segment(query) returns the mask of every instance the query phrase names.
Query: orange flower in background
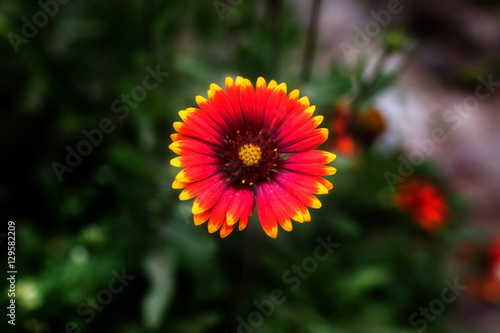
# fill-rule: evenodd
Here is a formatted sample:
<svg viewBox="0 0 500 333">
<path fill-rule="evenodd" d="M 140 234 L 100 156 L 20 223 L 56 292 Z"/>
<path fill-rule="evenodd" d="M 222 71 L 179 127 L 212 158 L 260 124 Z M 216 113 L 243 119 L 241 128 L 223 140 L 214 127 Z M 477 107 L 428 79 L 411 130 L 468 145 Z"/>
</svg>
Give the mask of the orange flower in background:
<svg viewBox="0 0 500 333">
<path fill-rule="evenodd" d="M 395 196 L 395 200 L 399 207 L 408 214 L 423 228 L 432 232 L 438 231 L 446 221 L 449 213 L 449 208 L 444 198 L 435 185 L 432 184 L 425 180 L 414 177 L 399 185 Z"/>
<path fill-rule="evenodd" d="M 352 156 L 356 153 L 358 149 L 357 148 L 356 143 L 353 137 L 349 135 L 344 135 L 342 136 L 338 136 L 335 140 L 333 145 L 332 150 L 338 153 L 339 154 L 347 157 Z"/>
<path fill-rule="evenodd" d="M 492 277 L 498 279 L 500 282 L 500 238 L 494 240 L 489 246 L 487 250 L 487 264 L 488 274 Z"/>
<path fill-rule="evenodd" d="M 500 279 L 491 278 L 487 278 L 483 281 L 480 281 L 479 286 L 480 297 L 485 301 L 491 303 L 499 303 L 500 301 Z"/>
<path fill-rule="evenodd" d="M 487 270 L 485 279 L 481 284 L 481 295 L 484 300 L 491 303 L 496 303 L 500 302 L 500 239 L 496 239 L 489 245 L 486 251 L 486 266 L 487 264 L 486 271 Z"/>
<path fill-rule="evenodd" d="M 173 123 L 177 133 L 170 136 L 174 142 L 168 147 L 180 156 L 170 160 L 173 166 L 186 168 L 178 173 L 172 185 L 174 189 L 184 189 L 179 196 L 181 200 L 188 200 L 196 197 L 192 207 L 195 225 L 199 225 L 208 220 L 208 232 L 213 233 L 220 229 L 220 237 L 226 237 L 238 225 L 240 230 L 244 229 L 256 206 L 261 225 L 266 233 L 273 238 L 277 237 L 278 224 L 286 231 L 292 231 L 291 219 L 299 222 L 310 221 L 310 214 L 307 207 L 320 208 L 322 203 L 312 194 L 326 194 L 334 186 L 322 176 L 335 174 L 336 169 L 326 165 L 335 159 L 335 155 L 325 151 L 313 150 L 328 138 L 328 129 L 318 128 L 324 116 L 312 116 L 316 107 L 311 106 L 307 97 L 299 98 L 299 90 L 294 90 L 287 95 L 286 83 L 277 84 L 273 79 L 267 86 L 264 78 L 258 78 L 255 89 L 248 79 L 237 77 L 235 82 L 229 76 L 225 82 L 225 91 L 213 83 L 208 92 L 208 100 L 200 96 L 195 97 L 199 108 L 189 108 L 178 113 L 184 122 Z"/>
<path fill-rule="evenodd" d="M 486 302 L 495 304 L 500 303 L 500 237 L 492 242 L 485 248 L 481 249 L 477 259 L 479 259 L 481 263 L 481 269 L 470 277 L 469 278 L 469 283 L 471 287 L 468 293 L 472 296 L 481 299 Z"/>
<path fill-rule="evenodd" d="M 345 101 L 340 101 L 334 108 L 333 112 L 332 123 L 332 150 L 343 156 L 349 157 L 355 154 L 358 149 L 355 141 L 352 135 L 351 130 L 351 112 L 350 105 Z"/>
<path fill-rule="evenodd" d="M 364 110 L 358 114 L 355 120 L 354 127 L 354 131 L 360 142 L 366 146 L 370 145 L 384 132 L 386 128 L 386 124 L 384 119 L 381 114 L 377 109 L 372 106 L 368 109 Z"/>
<path fill-rule="evenodd" d="M 364 147 L 368 147 L 385 131 L 386 127 L 385 121 L 381 114 L 376 108 L 372 107 L 362 110 L 356 113 L 352 112 L 350 104 L 346 101 L 341 101 L 334 107 L 332 121 L 332 150 L 342 155 L 349 157 L 355 155 L 358 151 Z"/>
</svg>

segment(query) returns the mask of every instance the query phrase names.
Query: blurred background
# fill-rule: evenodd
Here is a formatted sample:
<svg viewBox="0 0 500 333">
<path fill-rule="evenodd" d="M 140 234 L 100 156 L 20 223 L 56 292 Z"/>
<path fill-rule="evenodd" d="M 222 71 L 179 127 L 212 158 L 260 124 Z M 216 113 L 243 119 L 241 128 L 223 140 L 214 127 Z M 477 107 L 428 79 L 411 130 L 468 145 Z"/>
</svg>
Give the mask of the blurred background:
<svg viewBox="0 0 500 333">
<path fill-rule="evenodd" d="M 500 332 L 500 156 L 498 147 L 500 128 L 500 6 L 496 0 L 390 1 L 177 0 L 159 1 L 4 0 L 0 5 L 1 132 L 4 157 L 0 195 L 2 207 L 1 262 L 7 273 L 8 221 L 15 221 L 16 291 L 16 326 L 8 325 L 9 283 L 2 284 L 2 332 L 297 332 L 399 332 Z M 280 230 L 277 239 L 268 238 L 255 218 L 243 232 L 235 231 L 225 239 L 193 225 L 190 202 L 181 202 L 171 184 L 178 170 L 168 164 L 174 154 L 167 149 L 178 111 L 195 105 L 195 95 L 205 96 L 211 82 L 223 86 L 225 77 L 241 75 L 255 83 L 258 76 L 287 83 L 289 92 L 297 87 L 325 117 L 322 127 L 330 128 L 330 138 L 321 148 L 337 154 L 337 174 L 327 178 L 336 186 L 328 195 L 320 197 L 324 207 L 311 211 L 312 223 L 295 224 L 291 233 Z"/>
</svg>

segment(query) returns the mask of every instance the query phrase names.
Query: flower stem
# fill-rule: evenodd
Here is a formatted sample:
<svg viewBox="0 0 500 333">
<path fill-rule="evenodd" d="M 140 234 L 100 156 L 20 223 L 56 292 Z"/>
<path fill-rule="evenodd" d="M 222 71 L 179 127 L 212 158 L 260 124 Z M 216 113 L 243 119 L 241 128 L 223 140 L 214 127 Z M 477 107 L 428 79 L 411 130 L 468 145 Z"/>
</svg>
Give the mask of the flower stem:
<svg viewBox="0 0 500 333">
<path fill-rule="evenodd" d="M 320 13 L 320 9 L 322 0 L 314 0 L 312 7 L 306 42 L 304 52 L 302 67 L 301 77 L 301 81 L 305 82 L 309 81 L 311 76 L 312 66 L 314 60 L 315 52 L 319 21 Z"/>
</svg>

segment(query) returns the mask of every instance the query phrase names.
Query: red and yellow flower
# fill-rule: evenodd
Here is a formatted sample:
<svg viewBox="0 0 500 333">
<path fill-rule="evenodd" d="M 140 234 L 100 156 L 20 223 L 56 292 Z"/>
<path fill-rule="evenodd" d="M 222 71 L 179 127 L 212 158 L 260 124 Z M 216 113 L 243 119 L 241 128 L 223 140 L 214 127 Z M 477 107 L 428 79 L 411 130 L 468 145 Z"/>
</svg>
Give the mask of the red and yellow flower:
<svg viewBox="0 0 500 333">
<path fill-rule="evenodd" d="M 416 177 L 414 177 L 399 185 L 395 194 L 395 200 L 400 208 L 411 216 L 423 228 L 432 232 L 438 231 L 446 221 L 449 214 L 449 208 L 443 196 L 435 186 L 427 181 Z"/>
<path fill-rule="evenodd" d="M 328 129 L 318 128 L 324 116 L 312 116 L 315 110 L 306 97 L 299 98 L 299 90 L 294 90 L 287 95 L 286 83 L 277 84 L 273 79 L 268 85 L 263 78 L 258 78 L 255 89 L 248 79 L 237 77 L 235 81 L 228 77 L 225 82 L 225 90 L 213 83 L 208 92 L 208 100 L 200 96 L 195 97 L 199 108 L 190 108 L 178 112 L 183 122 L 174 122 L 174 129 L 178 132 L 170 137 L 174 142 L 168 147 L 181 156 L 171 159 L 172 166 L 185 168 L 177 174 L 173 184 L 173 189 L 184 189 L 179 196 L 181 200 L 195 199 L 192 208 L 195 226 L 208 221 L 208 232 L 213 233 L 220 229 L 220 237 L 226 237 L 238 225 L 240 231 L 244 229 L 256 206 L 262 227 L 269 236 L 276 238 L 279 224 L 286 231 L 292 231 L 292 220 L 299 222 L 310 221 L 311 217 L 307 207 L 320 208 L 322 203 L 312 194 L 326 194 L 334 186 L 322 176 L 335 174 L 336 169 L 326 165 L 335 159 L 335 154 L 315 149 L 328 138 Z"/>
</svg>

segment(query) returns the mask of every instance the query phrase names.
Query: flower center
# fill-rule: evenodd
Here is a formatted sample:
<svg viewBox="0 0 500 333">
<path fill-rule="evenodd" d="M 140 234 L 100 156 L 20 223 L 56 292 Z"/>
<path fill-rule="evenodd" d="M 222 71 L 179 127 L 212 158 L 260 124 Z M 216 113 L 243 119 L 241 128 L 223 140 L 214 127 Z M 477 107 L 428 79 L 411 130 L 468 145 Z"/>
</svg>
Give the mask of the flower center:
<svg viewBox="0 0 500 333">
<path fill-rule="evenodd" d="M 241 145 L 238 155 L 240 159 L 243 163 L 244 165 L 249 166 L 257 164 L 260 160 L 261 159 L 262 151 L 259 147 L 252 144 L 244 144 L 242 147 Z"/>
<path fill-rule="evenodd" d="M 224 168 L 229 174 L 231 181 L 236 181 L 251 186 L 255 184 L 256 182 L 270 178 L 271 172 L 276 172 L 279 163 L 279 159 L 277 150 L 274 146 L 274 141 L 267 132 L 261 131 L 257 134 L 247 131 L 244 135 L 238 131 L 233 139 L 228 139 L 226 149 L 222 155 L 225 161 Z"/>
</svg>

